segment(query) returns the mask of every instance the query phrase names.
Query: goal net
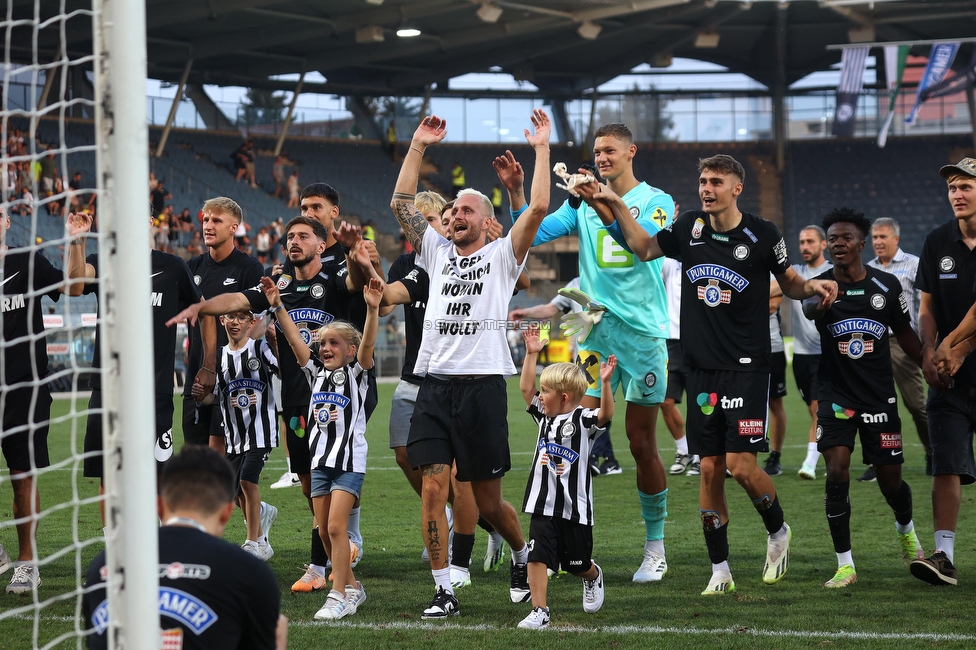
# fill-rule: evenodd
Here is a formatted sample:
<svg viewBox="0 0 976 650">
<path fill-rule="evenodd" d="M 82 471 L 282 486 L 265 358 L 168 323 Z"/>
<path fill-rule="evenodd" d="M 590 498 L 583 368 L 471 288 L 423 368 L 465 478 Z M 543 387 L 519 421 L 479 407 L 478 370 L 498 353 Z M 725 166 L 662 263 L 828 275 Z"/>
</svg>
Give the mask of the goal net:
<svg viewBox="0 0 976 650">
<path fill-rule="evenodd" d="M 0 215 L 3 244 L 0 271 L 0 359 L 0 401 L 4 458 L 0 466 L 0 590 L 0 646 L 15 648 L 86 648 L 86 624 L 81 612 L 87 566 L 100 551 L 106 550 L 107 611 L 102 622 L 110 648 L 159 648 L 156 516 L 149 245 L 147 209 L 148 153 L 145 96 L 145 3 L 122 0 L 8 0 L 0 23 L 5 38 L 0 136 L 0 187 L 6 220 Z M 87 254 L 99 254 L 98 296 L 71 297 L 65 262 L 73 243 L 65 228 L 67 214 L 81 211 L 92 212 L 96 225 L 84 245 Z M 103 416 L 104 496 L 100 496 L 99 479 L 83 477 L 85 430 L 90 414 Z M 89 409 L 89 376 L 94 371 L 101 377 L 101 408 Z M 91 371 L 95 327 L 100 330 L 102 370 Z"/>
</svg>

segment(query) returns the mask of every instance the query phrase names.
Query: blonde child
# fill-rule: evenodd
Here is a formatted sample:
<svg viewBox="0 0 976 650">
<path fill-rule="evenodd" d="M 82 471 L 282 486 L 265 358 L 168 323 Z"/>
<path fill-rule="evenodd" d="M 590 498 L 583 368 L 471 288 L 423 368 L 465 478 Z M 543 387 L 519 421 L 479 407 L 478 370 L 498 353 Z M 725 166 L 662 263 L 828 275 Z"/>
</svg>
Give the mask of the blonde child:
<svg viewBox="0 0 976 650">
<path fill-rule="evenodd" d="M 355 613 L 367 597 L 362 584 L 356 580 L 351 567 L 347 525 L 350 512 L 360 494 L 365 474 L 367 453 L 365 399 L 368 388 L 368 371 L 373 365 L 373 352 L 378 328 L 378 308 L 385 284 L 377 278 L 371 279 L 363 292 L 367 313 L 362 336 L 350 323 L 338 321 L 322 326 L 316 333 L 319 346 L 318 357 L 313 357 L 300 332 L 282 305 L 277 287 L 269 277 L 260 281 L 283 334 L 305 374 L 312 392 L 307 421 L 309 446 L 312 456 L 311 496 L 315 520 L 333 568 L 333 586 L 323 606 L 315 615 L 316 619 L 336 620 Z"/>
<path fill-rule="evenodd" d="M 587 379 L 582 369 L 571 363 L 557 363 L 544 368 L 540 380 L 541 390 L 536 391 L 536 366 L 538 355 L 548 341 L 540 340 L 538 328 L 522 331 L 527 350 L 520 381 L 520 390 L 528 406 L 527 411 L 539 425 L 539 438 L 523 503 L 523 512 L 531 514 L 528 573 L 533 609 L 517 626 L 524 629 L 547 629 L 550 619 L 547 603 L 548 569 L 555 571 L 561 568 L 583 579 L 583 610 L 592 614 L 601 608 L 604 598 L 603 574 L 599 566 L 591 560 L 592 550 L 593 503 L 591 477 L 587 462 L 593 440 L 604 433 L 614 411 L 613 393 L 609 382 L 618 361 L 611 354 L 599 369 L 602 386 L 600 409 L 585 409 L 579 404 L 587 389 Z"/>
</svg>

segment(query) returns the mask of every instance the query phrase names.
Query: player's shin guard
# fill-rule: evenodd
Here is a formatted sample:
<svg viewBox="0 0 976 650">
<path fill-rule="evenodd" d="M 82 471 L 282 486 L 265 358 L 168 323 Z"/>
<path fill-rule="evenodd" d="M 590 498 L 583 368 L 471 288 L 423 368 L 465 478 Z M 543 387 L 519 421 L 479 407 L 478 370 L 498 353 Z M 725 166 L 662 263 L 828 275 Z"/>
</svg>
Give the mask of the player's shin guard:
<svg viewBox="0 0 976 650">
<path fill-rule="evenodd" d="M 494 528 L 489 522 L 479 515 L 478 526 L 490 534 L 496 530 Z"/>
<path fill-rule="evenodd" d="M 886 500 L 893 512 L 898 523 L 904 526 L 911 522 L 913 517 L 913 507 L 912 492 L 910 486 L 903 480 L 901 484 L 894 494 L 890 497 L 886 495 Z"/>
<path fill-rule="evenodd" d="M 752 500 L 763 521 L 768 533 L 772 535 L 782 530 L 784 522 L 784 515 L 778 499 L 778 494 L 771 499 L 767 493 L 761 497 Z"/>
<path fill-rule="evenodd" d="M 727 530 L 728 523 L 722 524 L 720 512 L 707 510 L 700 510 L 705 540 L 709 555 L 712 564 L 720 564 L 728 560 L 729 552 L 729 548 Z"/>
<path fill-rule="evenodd" d="M 642 517 L 645 521 L 646 535 L 646 540 L 650 541 L 655 540 L 659 540 L 664 538 L 664 525 L 667 514 L 667 496 L 668 490 L 666 489 L 661 492 L 653 495 L 646 494 L 638 490 L 641 507 Z"/>
<path fill-rule="evenodd" d="M 836 554 L 851 551 L 850 523 L 851 509 L 849 498 L 849 492 L 850 482 L 835 483 L 826 480 L 824 505 L 830 532 Z"/>
<path fill-rule="evenodd" d="M 455 532 L 453 536 L 451 554 L 451 564 L 465 569 L 469 567 L 475 539 L 475 534 L 462 534 Z"/>
<path fill-rule="evenodd" d="M 323 542 L 320 536 L 320 532 L 318 527 L 312 529 L 310 553 L 310 564 L 325 567 L 329 561 Z"/>
</svg>

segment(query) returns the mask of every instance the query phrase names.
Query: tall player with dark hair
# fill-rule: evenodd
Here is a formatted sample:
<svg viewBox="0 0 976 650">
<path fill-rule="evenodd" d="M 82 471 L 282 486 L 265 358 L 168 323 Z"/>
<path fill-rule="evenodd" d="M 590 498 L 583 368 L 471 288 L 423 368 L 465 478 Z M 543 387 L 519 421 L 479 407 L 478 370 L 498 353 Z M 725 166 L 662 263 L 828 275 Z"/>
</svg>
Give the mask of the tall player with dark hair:
<svg viewBox="0 0 976 650">
<path fill-rule="evenodd" d="M 818 373 L 819 398 L 817 418 L 817 444 L 826 461 L 825 509 L 838 564 L 835 576 L 824 584 L 828 588 L 844 588 L 857 580 L 852 553 L 850 530 L 851 508 L 849 497 L 851 457 L 856 436 L 860 434 L 864 462 L 874 465 L 879 486 L 894 514 L 904 561 L 908 562 L 925 557 L 914 530 L 912 490 L 902 478 L 903 451 L 901 426 L 889 351 L 889 327 L 914 363 L 921 365 L 921 345 L 912 327 L 907 300 L 897 277 L 864 264 L 861 256 L 871 229 L 870 219 L 849 208 L 837 208 L 823 218 L 827 244 L 834 266 L 816 278 L 838 282 L 838 299 L 828 308 L 822 307 L 819 295 L 803 301 L 804 316 L 815 321 L 821 340 L 821 358 Z"/>
<path fill-rule="evenodd" d="M 769 273 L 773 273 L 786 296 L 800 300 L 819 293 L 828 307 L 836 295 L 836 283 L 829 280 L 803 280 L 790 266 L 785 243 L 776 225 L 738 209 L 737 198 L 742 191 L 745 169 L 733 157 L 719 154 L 699 161 L 699 193 L 703 209 L 682 213 L 670 228 L 652 236 L 634 219 L 624 202 L 607 186 L 592 183 L 576 188 L 599 207 L 598 214 L 609 225 L 615 219 L 621 229 L 610 229 L 644 261 L 666 256 L 682 260 L 681 341 L 690 370 L 686 392 L 696 396 L 697 407 L 689 408 L 687 427 L 690 451 L 701 456 L 700 508 L 704 535 L 712 565 L 712 577 L 702 595 L 729 595 L 735 588 L 728 562 L 728 509 L 725 496 L 725 476 L 727 467 L 752 500 L 769 534 L 762 580 L 769 585 L 780 581 L 788 569 L 790 532 L 771 478 L 758 467 L 757 454 L 768 450 L 766 421 L 770 365 L 769 308 Z"/>
</svg>

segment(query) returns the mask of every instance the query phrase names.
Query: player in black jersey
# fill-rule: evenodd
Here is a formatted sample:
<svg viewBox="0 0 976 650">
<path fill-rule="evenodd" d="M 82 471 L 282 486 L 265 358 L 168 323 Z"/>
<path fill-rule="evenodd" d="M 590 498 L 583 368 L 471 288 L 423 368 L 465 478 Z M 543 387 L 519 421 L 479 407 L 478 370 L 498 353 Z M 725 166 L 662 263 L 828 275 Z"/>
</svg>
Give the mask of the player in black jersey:
<svg viewBox="0 0 976 650">
<path fill-rule="evenodd" d="M 0 574 L 14 565 L 14 573 L 5 593 L 21 594 L 30 592 L 41 583 L 33 551 L 37 526 L 31 515 L 40 512 L 40 502 L 33 471 L 50 466 L 47 441 L 52 400 L 49 386 L 43 382 L 48 373 L 48 360 L 42 315 L 41 296 L 46 295 L 56 301 L 70 289 L 63 284 L 64 272 L 53 266 L 38 250 L 8 249 L 5 238 L 11 223 L 5 209 L 0 204 L 0 300 L 3 345 L 0 379 L 3 389 L 0 393 L 0 446 L 9 471 L 13 495 L 13 518 L 19 521 L 16 525 L 19 550 L 16 563 L 12 563 L 6 550 L 0 544 Z M 69 235 L 75 235 L 69 224 Z"/>
<path fill-rule="evenodd" d="M 284 650 L 287 644 L 287 619 L 281 615 L 278 583 L 270 567 L 264 562 L 220 538 L 234 510 L 235 476 L 229 463 L 215 450 L 189 445 L 167 462 L 160 480 L 159 517 L 163 524 L 159 529 L 159 608 L 163 647 L 187 650 Z M 88 650 L 101 650 L 108 647 L 108 610 L 105 592 L 105 551 L 101 551 L 89 565 L 82 605 L 86 626 L 91 632 L 87 638 Z"/>
<path fill-rule="evenodd" d="M 202 300 L 202 295 L 194 283 L 186 263 L 179 257 L 156 250 L 151 250 L 152 286 L 151 301 L 153 316 L 153 344 L 155 379 L 156 440 L 154 454 L 158 463 L 166 462 L 173 454 L 172 428 L 174 411 L 173 396 L 173 382 L 176 348 L 176 330 L 165 326 L 166 321 L 187 306 Z M 84 462 L 84 476 L 103 478 L 103 458 L 102 453 L 101 372 L 92 372 L 89 382 L 91 392 L 84 447 L 86 455 Z M 85 258 L 83 241 L 81 245 L 72 245 L 69 252 L 69 279 L 83 278 L 85 282 L 72 285 L 72 294 L 98 294 L 98 279 L 99 258 L 96 253 Z M 90 230 L 92 219 L 91 215 L 81 213 L 70 215 L 69 221 L 77 234 Z M 208 319 L 204 324 L 203 348 L 215 345 L 214 319 Z M 101 368 L 100 351 L 100 333 L 97 329 L 92 364 L 93 371 Z M 196 382 L 213 382 L 216 377 L 201 370 L 197 377 Z M 104 525 L 104 502 L 100 504 Z M 100 484 L 99 489 L 101 494 L 104 487 Z"/>
<path fill-rule="evenodd" d="M 684 212 L 671 227 L 652 236 L 639 225 L 620 198 L 605 186 L 594 182 L 576 188 L 596 209 L 611 235 L 644 261 L 666 255 L 682 261 L 681 342 L 690 370 L 686 391 L 698 402 L 688 409 L 687 431 L 690 452 L 701 456 L 700 508 L 706 544 L 712 564 L 712 577 L 703 595 L 729 594 L 735 589 L 728 563 L 728 510 L 725 498 L 726 467 L 751 498 L 769 533 L 763 579 L 768 585 L 779 581 L 788 569 L 790 533 L 771 478 L 757 466 L 757 453 L 768 451 L 766 419 L 770 365 L 769 308 L 769 273 L 773 273 L 786 296 L 800 300 L 819 293 L 828 308 L 836 295 L 836 283 L 828 280 L 803 280 L 789 265 L 785 243 L 776 225 L 738 209 L 737 198 L 742 191 L 745 170 L 733 157 L 719 154 L 699 161 L 699 193 L 703 210 Z"/>
<path fill-rule="evenodd" d="M 237 202 L 225 197 L 216 197 L 203 203 L 203 236 L 208 249 L 203 254 L 190 260 L 188 264 L 194 281 L 205 299 L 231 292 L 238 292 L 258 284 L 264 270 L 260 262 L 235 248 L 234 233 L 243 219 L 243 213 Z M 192 382 L 186 381 L 183 395 L 183 431 L 185 443 L 210 444 L 219 451 L 223 451 L 223 433 L 219 428 L 219 422 L 212 423 L 213 408 L 199 406 L 192 396 Z M 187 377 L 200 377 L 201 373 L 209 375 L 206 380 L 198 379 L 205 389 L 213 390 L 216 348 L 227 344 L 226 333 L 215 325 L 216 347 L 206 357 L 199 327 L 191 326 Z"/>
<path fill-rule="evenodd" d="M 829 308 L 821 308 L 819 295 L 803 302 L 804 316 L 815 321 L 821 339 L 821 358 L 818 373 L 819 393 L 816 434 L 819 448 L 826 461 L 825 511 L 839 566 L 833 578 L 825 583 L 826 588 L 843 588 L 857 581 L 850 537 L 851 508 L 849 498 L 851 455 L 859 432 L 864 462 L 875 466 L 878 484 L 894 514 L 903 557 L 907 563 L 925 556 L 914 530 L 911 487 L 902 479 L 901 465 L 904 461 L 901 428 L 890 357 L 889 326 L 908 356 L 921 365 L 921 345 L 913 329 L 906 296 L 897 277 L 863 264 L 861 255 L 870 231 L 870 221 L 864 215 L 849 208 L 836 208 L 824 218 L 822 225 L 827 234 L 827 244 L 834 266 L 817 278 L 837 281 L 838 297 Z"/>
</svg>

